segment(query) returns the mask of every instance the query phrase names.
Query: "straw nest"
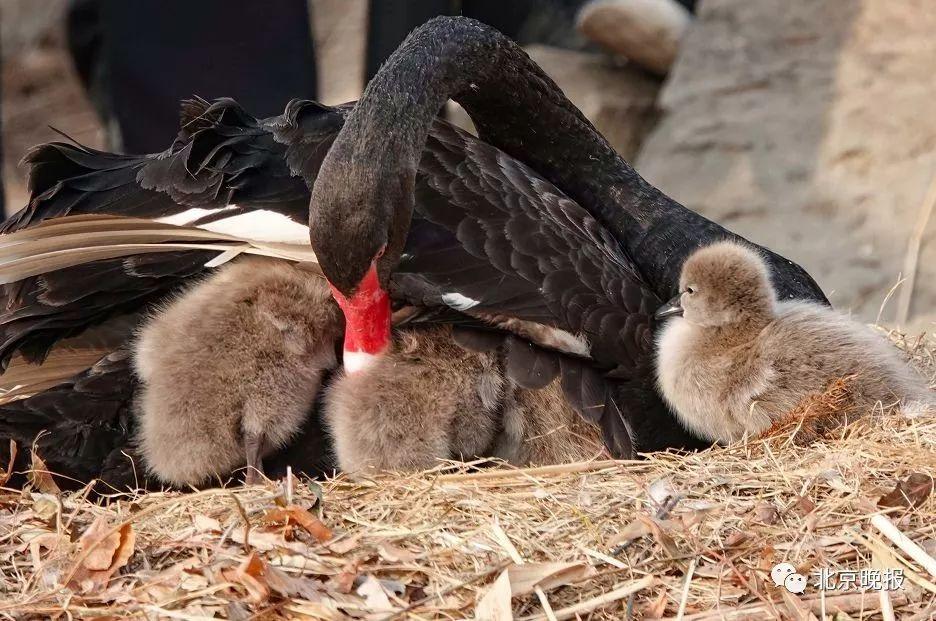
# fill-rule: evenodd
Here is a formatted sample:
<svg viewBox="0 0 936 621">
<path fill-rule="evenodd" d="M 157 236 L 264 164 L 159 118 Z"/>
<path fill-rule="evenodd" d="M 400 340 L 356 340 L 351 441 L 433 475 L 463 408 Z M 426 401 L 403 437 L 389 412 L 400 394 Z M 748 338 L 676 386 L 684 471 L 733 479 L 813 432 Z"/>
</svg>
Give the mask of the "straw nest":
<svg viewBox="0 0 936 621">
<path fill-rule="evenodd" d="M 92 503 L 83 493 L 59 494 L 40 473 L 29 491 L 4 490 L 0 495 L 0 612 L 8 618 L 337 619 L 576 619 L 672 618 L 693 619 L 936 619 L 936 501 L 931 494 L 936 468 L 936 419 L 875 415 L 804 445 L 794 440 L 797 426 L 767 438 L 690 455 L 658 454 L 636 462 L 596 461 L 528 469 L 480 468 L 450 463 L 420 474 L 385 475 L 360 482 L 341 477 L 318 483 L 290 478 L 260 487 L 112 496 Z M 824 592 L 815 585 L 814 571 L 902 569 L 902 588 L 884 593 L 854 587 Z M 771 581 L 771 567 L 784 560 L 810 579 L 805 594 L 791 594 Z M 936 370 L 936 340 L 894 338 L 932 378 Z M 836 405 L 832 386 L 829 408 Z"/>
</svg>

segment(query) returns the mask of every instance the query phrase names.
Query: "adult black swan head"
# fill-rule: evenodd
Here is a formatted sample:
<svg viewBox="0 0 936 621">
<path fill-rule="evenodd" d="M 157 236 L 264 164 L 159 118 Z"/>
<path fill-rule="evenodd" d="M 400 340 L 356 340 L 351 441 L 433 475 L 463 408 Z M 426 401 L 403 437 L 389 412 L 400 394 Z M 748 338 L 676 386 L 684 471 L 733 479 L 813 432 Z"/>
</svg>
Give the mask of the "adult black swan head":
<svg viewBox="0 0 936 621">
<path fill-rule="evenodd" d="M 414 30 L 371 81 L 323 163 L 310 203 L 310 235 L 316 254 L 347 319 L 346 357 L 359 362 L 384 350 L 389 342 L 390 300 L 386 292 L 388 279 L 402 252 L 412 213 L 415 176 L 433 117 L 449 97 L 460 103 L 472 117 L 481 138 L 530 166 L 591 213 L 608 230 L 634 262 L 644 282 L 663 300 L 676 293 L 680 266 L 691 251 L 715 240 L 740 238 L 670 198 L 642 179 L 610 146 L 546 74 L 516 44 L 490 27 L 466 18 L 439 17 Z M 826 301 L 816 282 L 799 266 L 763 248 L 774 276 L 780 297 Z"/>
</svg>

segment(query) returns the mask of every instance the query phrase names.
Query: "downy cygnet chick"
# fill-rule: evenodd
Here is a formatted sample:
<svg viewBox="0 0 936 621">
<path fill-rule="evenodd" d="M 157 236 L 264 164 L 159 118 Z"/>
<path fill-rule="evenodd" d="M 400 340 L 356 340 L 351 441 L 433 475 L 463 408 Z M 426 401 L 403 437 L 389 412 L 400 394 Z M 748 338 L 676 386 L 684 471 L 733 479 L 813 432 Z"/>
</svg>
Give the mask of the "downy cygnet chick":
<svg viewBox="0 0 936 621">
<path fill-rule="evenodd" d="M 657 364 L 660 391 L 686 427 L 710 440 L 726 443 L 764 432 L 808 397 L 823 392 L 834 380 L 849 378 L 850 415 L 865 415 L 877 408 L 898 404 L 927 409 L 933 402 L 933 394 L 922 379 L 902 361 L 896 348 L 872 331 L 825 306 L 805 301 L 777 301 L 764 259 L 752 249 L 730 242 L 720 242 L 696 251 L 686 261 L 681 271 L 679 296 L 659 310 L 656 317 L 674 316 L 663 325 L 658 337 Z"/>
<path fill-rule="evenodd" d="M 327 389 L 323 414 L 332 435 L 335 456 L 341 469 L 355 476 L 371 470 L 399 471 L 424 469 L 437 465 L 440 460 L 493 456 L 517 463 L 536 463 L 589 458 L 601 450 L 600 431 L 587 423 L 565 402 L 557 381 L 541 390 L 525 390 L 514 385 L 503 373 L 501 356 L 497 351 L 479 352 L 465 349 L 455 343 L 449 326 L 395 332 L 392 348 L 364 369 L 350 374 L 339 374 Z"/>
<path fill-rule="evenodd" d="M 136 405 L 139 428 L 137 441 L 149 471 L 165 482 L 177 485 L 198 485 L 247 465 L 247 482 L 256 482 L 262 472 L 262 458 L 288 442 L 299 430 L 314 405 L 324 372 L 337 366 L 336 349 L 345 324 L 324 279 L 297 265 L 254 257 L 243 257 L 219 269 L 214 275 L 186 291 L 155 314 L 140 328 L 133 361 L 142 386 Z"/>
</svg>

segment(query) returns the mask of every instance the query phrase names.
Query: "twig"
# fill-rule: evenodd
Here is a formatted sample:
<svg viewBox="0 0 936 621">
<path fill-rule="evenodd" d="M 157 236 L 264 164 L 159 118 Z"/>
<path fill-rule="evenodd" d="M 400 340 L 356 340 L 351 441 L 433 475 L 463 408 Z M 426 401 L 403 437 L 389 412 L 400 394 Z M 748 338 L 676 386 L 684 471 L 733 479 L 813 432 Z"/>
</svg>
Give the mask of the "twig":
<svg viewBox="0 0 936 621">
<path fill-rule="evenodd" d="M 897 282 L 891 287 L 883 299 L 879 308 L 879 310 L 874 323 L 875 326 L 880 326 L 882 317 L 887 304 L 900 286 L 905 283 L 905 278 L 900 274 L 898 274 Z"/>
<path fill-rule="evenodd" d="M 525 561 L 495 518 L 492 528 L 495 538 L 501 546 L 505 549 L 512 560 L 517 565 L 522 565 Z M 544 611 L 545 618 L 549 621 L 558 621 L 545 593 L 545 591 L 539 586 L 535 586 L 534 591 Z"/>
<path fill-rule="evenodd" d="M 651 586 L 655 580 L 653 576 L 647 576 L 639 580 L 616 588 L 609 592 L 578 604 L 555 611 L 556 621 L 562 621 L 591 612 Z M 518 621 L 539 621 L 547 618 L 543 615 L 520 618 Z"/>
<path fill-rule="evenodd" d="M 883 588 L 879 592 L 879 597 L 882 617 L 884 621 L 896 621 L 894 614 L 893 606 L 891 602 L 889 592 Z M 887 566 L 882 554 L 872 550 L 872 567 L 879 570 L 884 570 Z"/>
<path fill-rule="evenodd" d="M 905 280 L 905 285 L 899 296 L 898 301 L 896 320 L 897 325 L 901 326 L 905 325 L 909 315 L 917 271 L 921 245 L 925 230 L 936 203 L 936 175 L 933 175 L 925 197 L 919 208 L 917 220 L 908 242 L 902 270 Z"/>
<path fill-rule="evenodd" d="M 656 511 L 655 516 L 656 520 L 664 520 L 669 515 L 683 497 L 679 492 L 666 498 Z M 616 557 L 625 551 L 630 544 L 637 540 L 636 538 L 615 547 L 611 552 L 611 556 Z M 636 593 L 629 596 L 626 608 L 626 619 L 632 619 Z M 634 561 L 634 566 L 645 560 L 649 555 L 649 548 L 644 550 L 638 555 Z M 692 563 L 695 560 L 693 556 Z"/>
<path fill-rule="evenodd" d="M 499 573 L 512 564 L 510 561 L 505 561 L 484 571 L 479 573 L 467 580 L 449 587 L 432 595 L 429 595 L 379 620 L 380 621 L 392 621 L 401 615 L 411 611 L 435 599 L 443 597 L 457 590 L 470 585 L 494 573 Z"/>
<path fill-rule="evenodd" d="M 697 559 L 693 558 L 690 562 L 688 570 L 686 574 L 679 607 L 677 614 L 677 620 L 681 621 L 683 619 L 688 599 L 689 591 L 693 575 L 695 570 Z"/>
<path fill-rule="evenodd" d="M 877 514 L 871 517 L 871 524 L 875 526 L 880 532 L 894 543 L 899 548 L 930 573 L 932 577 L 936 578 L 936 559 L 929 555 L 926 551 L 903 534 L 891 520 L 882 514 Z"/>
<path fill-rule="evenodd" d="M 231 492 L 230 496 L 234 503 L 240 516 L 244 523 L 244 542 L 243 544 L 245 553 L 250 554 L 252 547 L 249 542 L 249 537 L 251 529 L 251 525 L 246 512 L 243 506 L 235 495 Z"/>
<path fill-rule="evenodd" d="M 589 461 L 538 467 L 503 470 L 496 470 L 474 473 L 443 475 L 438 477 L 437 481 L 441 483 L 463 482 L 522 477 L 526 476 L 533 477 L 541 475 L 548 475 L 565 474 L 598 470 L 622 465 L 628 462 L 617 460 L 601 460 L 599 461 Z"/>
</svg>

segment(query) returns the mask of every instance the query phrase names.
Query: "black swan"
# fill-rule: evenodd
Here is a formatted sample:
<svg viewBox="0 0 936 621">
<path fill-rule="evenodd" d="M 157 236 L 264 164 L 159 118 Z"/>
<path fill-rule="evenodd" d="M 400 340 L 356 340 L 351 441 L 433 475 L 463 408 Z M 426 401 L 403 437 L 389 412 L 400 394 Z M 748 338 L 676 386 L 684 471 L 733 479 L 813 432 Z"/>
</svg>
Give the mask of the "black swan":
<svg viewBox="0 0 936 621">
<path fill-rule="evenodd" d="M 372 125 L 367 106 L 357 109 L 357 127 L 330 157 L 333 167 L 355 154 L 350 135 L 364 126 L 373 142 L 379 129 L 388 131 L 375 154 L 390 150 L 401 156 L 399 175 L 375 167 L 381 179 L 358 178 L 362 212 L 343 200 L 313 234 L 335 291 L 353 303 L 360 282 L 371 272 L 373 294 L 388 288 L 389 271 L 395 264 L 391 292 L 397 300 L 423 308 L 413 319 L 509 329 L 539 344 L 568 353 L 559 359 L 514 338 L 506 367 L 523 385 L 545 385 L 558 374 L 573 406 L 604 425 L 609 446 L 620 456 L 639 450 L 701 445 L 678 426 L 652 387 L 651 312 L 675 291 L 680 260 L 700 244 L 732 235 L 650 187 L 616 154 L 523 51 L 491 29 L 466 19 L 440 18 L 415 31 L 368 89 L 369 97 L 383 96 L 402 124 L 396 128 L 385 111 Z M 349 109 L 294 101 L 283 116 L 258 122 L 227 100 L 211 105 L 193 101 L 184 109 L 184 129 L 170 151 L 152 157 L 116 156 L 65 144 L 48 145 L 31 153 L 33 201 L 3 226 L 8 232 L 66 214 L 101 213 L 159 218 L 207 226 L 271 218 L 295 241 L 297 228 L 307 221 L 309 188 Z M 108 259 L 64 269 L 8 286 L 3 294 L 9 310 L 1 319 L 0 357 L 7 362 L 16 350 L 39 362 L 55 342 L 116 314 L 150 306 L 197 273 L 218 253 L 202 249 Z M 127 435 L 123 401 L 91 420 L 59 420 L 59 433 L 72 426 L 62 463 L 83 459 L 86 472 L 123 449 Z M 22 412 L 55 408 L 70 389 L 65 386 L 0 409 L 0 434 L 32 437 L 46 416 L 30 417 Z M 448 94 L 466 106 L 484 139 L 527 163 L 532 169 L 477 139 L 437 121 L 427 143 L 428 121 Z M 801 268 L 771 254 L 781 295 L 824 301 L 822 292 Z M 368 312 L 350 323 L 363 337 L 351 335 L 351 351 L 382 346 L 388 335 L 389 301 L 378 300 L 382 315 Z M 366 234 L 354 239 L 347 257 L 335 242 L 356 231 Z M 370 201 L 375 182 L 388 193 L 378 205 Z M 456 337 L 479 347 L 478 332 L 459 332 Z M 330 238 L 322 234 L 339 214 L 344 216 Z M 74 386 L 103 375 L 92 368 Z M 415 215 L 406 235 L 412 202 L 415 189 Z M 386 252 L 370 272 L 376 255 Z"/>
</svg>

